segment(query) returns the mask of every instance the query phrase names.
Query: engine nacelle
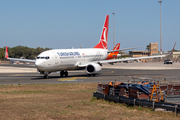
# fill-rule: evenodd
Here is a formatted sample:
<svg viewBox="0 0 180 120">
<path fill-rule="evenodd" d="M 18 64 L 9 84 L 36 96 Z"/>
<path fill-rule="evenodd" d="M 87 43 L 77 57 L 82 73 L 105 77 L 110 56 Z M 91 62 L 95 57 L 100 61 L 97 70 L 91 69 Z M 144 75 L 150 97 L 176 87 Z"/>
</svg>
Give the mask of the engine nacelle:
<svg viewBox="0 0 180 120">
<path fill-rule="evenodd" d="M 101 66 L 100 65 L 95 63 L 92 63 L 86 66 L 86 72 L 89 74 L 96 74 L 100 72 L 101 70 Z"/>
</svg>

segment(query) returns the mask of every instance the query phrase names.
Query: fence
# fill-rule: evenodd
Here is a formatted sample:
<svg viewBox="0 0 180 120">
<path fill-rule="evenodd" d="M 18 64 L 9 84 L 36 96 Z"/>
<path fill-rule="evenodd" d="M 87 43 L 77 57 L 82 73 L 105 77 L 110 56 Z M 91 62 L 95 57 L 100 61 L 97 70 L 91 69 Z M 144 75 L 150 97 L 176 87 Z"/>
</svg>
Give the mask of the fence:
<svg viewBox="0 0 180 120">
<path fill-rule="evenodd" d="M 125 103 L 131 105 L 143 106 L 152 107 L 154 111 L 156 109 L 154 108 L 159 108 L 166 109 L 166 110 L 175 112 L 176 116 L 180 111 L 180 105 L 176 104 L 168 103 L 160 102 L 156 102 L 145 100 L 135 99 L 131 98 L 127 98 L 123 96 L 114 96 L 102 94 L 103 93 L 94 92 L 93 95 L 93 97 L 99 98 L 107 100 L 116 102 L 121 103 Z"/>
</svg>

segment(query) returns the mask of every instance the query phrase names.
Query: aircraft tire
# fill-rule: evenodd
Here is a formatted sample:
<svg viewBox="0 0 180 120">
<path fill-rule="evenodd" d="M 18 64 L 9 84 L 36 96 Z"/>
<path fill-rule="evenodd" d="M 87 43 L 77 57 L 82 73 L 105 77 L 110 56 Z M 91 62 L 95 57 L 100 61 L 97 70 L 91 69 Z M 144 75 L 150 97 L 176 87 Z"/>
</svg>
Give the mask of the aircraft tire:
<svg viewBox="0 0 180 120">
<path fill-rule="evenodd" d="M 64 73 L 66 78 L 67 76 L 68 78 L 68 72 L 66 70 Z"/>
<path fill-rule="evenodd" d="M 44 76 L 45 79 L 48 79 L 48 75 L 46 73 Z"/>
<path fill-rule="evenodd" d="M 89 74 L 87 75 L 91 77 L 93 75 L 94 74 Z"/>
<path fill-rule="evenodd" d="M 60 74 L 61 77 L 65 76 L 64 75 L 64 71 L 61 71 Z"/>
</svg>

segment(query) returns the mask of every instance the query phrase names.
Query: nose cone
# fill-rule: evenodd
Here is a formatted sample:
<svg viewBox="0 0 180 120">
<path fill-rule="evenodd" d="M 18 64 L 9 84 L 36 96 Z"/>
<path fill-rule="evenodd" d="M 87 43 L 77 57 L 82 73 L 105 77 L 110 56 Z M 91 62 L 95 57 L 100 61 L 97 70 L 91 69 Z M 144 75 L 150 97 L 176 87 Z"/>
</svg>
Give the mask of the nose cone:
<svg viewBox="0 0 180 120">
<path fill-rule="evenodd" d="M 48 51 L 44 51 L 46 52 L 41 52 L 43 53 L 39 54 L 36 60 L 35 65 L 36 66 L 38 70 L 45 71 L 46 71 L 47 68 L 46 63 L 47 62 L 49 61 L 49 55 Z"/>
<path fill-rule="evenodd" d="M 41 62 L 40 61 L 36 59 L 35 64 L 35 66 L 40 66 L 41 64 Z"/>
<path fill-rule="evenodd" d="M 42 69 L 44 66 L 44 60 L 36 59 L 35 65 L 39 70 L 43 70 Z"/>
</svg>

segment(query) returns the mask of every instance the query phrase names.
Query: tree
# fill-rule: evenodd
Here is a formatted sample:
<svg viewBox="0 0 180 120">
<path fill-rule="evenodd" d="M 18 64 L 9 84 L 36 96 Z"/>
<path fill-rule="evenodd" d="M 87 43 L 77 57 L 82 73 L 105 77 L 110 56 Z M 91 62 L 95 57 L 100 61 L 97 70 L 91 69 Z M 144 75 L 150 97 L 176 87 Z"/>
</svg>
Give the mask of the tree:
<svg viewBox="0 0 180 120">
<path fill-rule="evenodd" d="M 9 57 L 16 58 L 18 58 L 23 57 L 27 59 L 35 59 L 36 55 L 37 57 L 41 52 L 51 49 L 46 47 L 46 48 L 37 47 L 39 48 L 30 48 L 26 46 L 24 46 L 18 45 L 20 46 L 12 47 L 13 48 L 8 47 L 8 51 Z M 0 48 L 0 59 L 3 60 L 5 59 L 5 48 Z"/>
<path fill-rule="evenodd" d="M 149 51 L 150 49 L 150 45 L 147 45 L 146 49 Z"/>
</svg>

